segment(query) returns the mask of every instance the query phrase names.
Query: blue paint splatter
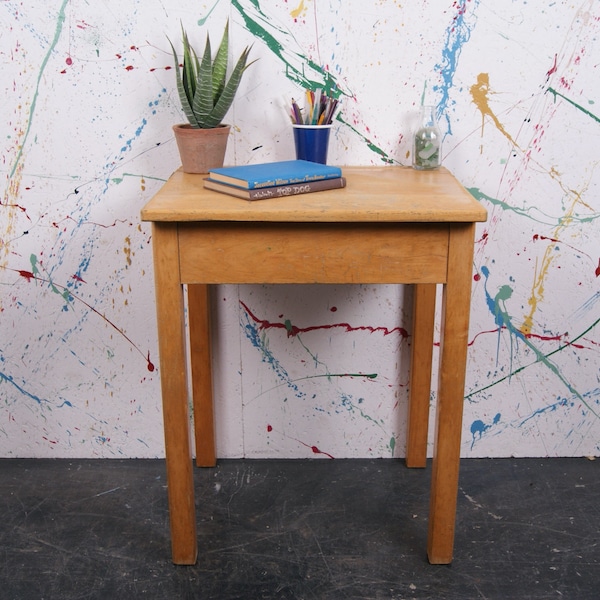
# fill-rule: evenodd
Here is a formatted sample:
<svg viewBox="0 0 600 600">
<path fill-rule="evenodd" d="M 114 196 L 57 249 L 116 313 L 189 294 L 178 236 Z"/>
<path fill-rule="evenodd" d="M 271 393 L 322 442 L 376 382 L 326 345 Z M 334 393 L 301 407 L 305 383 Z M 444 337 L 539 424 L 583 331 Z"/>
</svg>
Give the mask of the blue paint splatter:
<svg viewBox="0 0 600 600">
<path fill-rule="evenodd" d="M 0 372 L 0 383 L 4 382 L 9 383 L 15 387 L 22 395 L 35 401 L 39 406 L 43 403 L 48 403 L 48 401 L 42 399 L 35 395 L 30 393 L 20 386 L 14 381 L 12 377 Z"/>
<path fill-rule="evenodd" d="M 523 426 L 526 422 L 534 418 L 547 412 L 555 412 L 559 407 L 572 406 L 574 405 L 574 402 L 569 402 L 566 398 L 562 398 L 553 404 L 536 410 L 531 415 L 524 419 L 519 423 L 519 426 Z"/>
<path fill-rule="evenodd" d="M 144 128 L 147 124 L 147 121 L 144 117 L 142 120 L 142 124 L 137 128 L 133 137 L 126 140 L 125 145 L 121 147 L 121 152 L 125 152 L 131 150 L 133 141 L 137 138 L 139 138 Z"/>
<path fill-rule="evenodd" d="M 268 364 L 276 375 L 291 389 L 295 392 L 298 398 L 306 396 L 299 389 L 293 381 L 287 371 L 276 358 L 268 346 L 268 341 L 263 332 L 262 336 L 259 331 L 259 326 L 252 322 L 246 312 L 242 310 L 242 320 L 241 324 L 244 334 L 251 344 L 261 352 L 262 357 L 262 361 Z"/>
<path fill-rule="evenodd" d="M 463 0 L 455 4 L 457 13 L 446 30 L 445 44 L 442 53 L 442 61 L 435 66 L 435 71 L 440 74 L 443 84 L 433 86 L 434 91 L 439 92 L 441 97 L 437 105 L 437 112 L 438 120 L 444 118 L 447 124 L 447 134 L 452 134 L 450 121 L 446 111 L 448 107 L 450 90 L 453 86 L 456 71 L 461 51 L 465 43 L 469 41 L 472 31 L 476 24 L 475 12 L 479 4 L 479 0 L 472 2 L 468 0 Z M 472 5 L 471 11 L 467 13 L 467 3 Z"/>
<path fill-rule="evenodd" d="M 481 266 L 481 273 L 485 276 L 484 289 L 486 297 L 486 303 L 495 320 L 499 328 L 499 336 L 503 329 L 507 330 L 511 337 L 511 364 L 512 366 L 512 338 L 522 341 L 536 356 L 536 363 L 540 363 L 547 367 L 565 386 L 565 387 L 583 403 L 593 415 L 600 419 L 600 416 L 578 391 L 573 386 L 560 371 L 557 365 L 555 364 L 524 335 L 518 328 L 513 325 L 512 320 L 506 311 L 501 308 L 500 303 L 509 298 L 512 293 L 512 289 L 508 286 L 502 286 L 495 298 L 491 297 L 487 289 L 487 285 L 490 273 L 486 266 Z"/>
<path fill-rule="evenodd" d="M 476 441 L 481 439 L 484 433 L 486 433 L 489 429 L 498 424 L 501 418 L 501 413 L 497 413 L 494 418 L 492 424 L 486 424 L 480 420 L 475 420 L 472 424 L 470 430 L 472 435 L 472 439 L 471 448 L 472 450 Z"/>
</svg>

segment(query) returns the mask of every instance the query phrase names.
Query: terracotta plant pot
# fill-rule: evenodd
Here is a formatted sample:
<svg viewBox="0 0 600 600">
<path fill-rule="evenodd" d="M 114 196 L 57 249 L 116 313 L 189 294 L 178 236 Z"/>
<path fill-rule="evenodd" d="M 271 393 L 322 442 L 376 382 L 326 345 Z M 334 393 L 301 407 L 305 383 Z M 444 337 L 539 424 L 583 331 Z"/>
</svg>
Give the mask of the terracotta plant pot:
<svg viewBox="0 0 600 600">
<path fill-rule="evenodd" d="M 173 128 L 182 163 L 183 171 L 187 173 L 208 173 L 209 170 L 223 166 L 230 128 L 229 124 L 210 129 L 203 129 L 193 128 L 188 124 L 176 124 Z"/>
</svg>

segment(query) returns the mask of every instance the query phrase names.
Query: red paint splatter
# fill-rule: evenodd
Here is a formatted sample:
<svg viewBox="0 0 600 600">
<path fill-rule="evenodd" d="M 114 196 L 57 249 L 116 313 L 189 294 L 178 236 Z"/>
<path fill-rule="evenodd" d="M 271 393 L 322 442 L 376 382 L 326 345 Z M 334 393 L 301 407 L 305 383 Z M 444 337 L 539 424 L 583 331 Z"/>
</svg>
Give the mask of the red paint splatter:
<svg viewBox="0 0 600 600">
<path fill-rule="evenodd" d="M 548 72 L 547 70 L 547 78 L 548 78 L 557 71 L 557 55 L 555 52 L 554 59 L 554 63 L 552 67 Z"/>
<path fill-rule="evenodd" d="M 125 70 L 130 71 L 134 69 L 134 67 L 130 65 L 129 64 L 126 68 L 125 66 Z"/>
<path fill-rule="evenodd" d="M 10 204 L 4 203 L 0 198 L 0 206 L 8 208 L 11 208 L 19 210 L 24 213 L 28 220 L 31 222 L 31 219 L 27 214 L 26 208 L 17 204 Z"/>
<path fill-rule="evenodd" d="M 115 220 L 112 224 L 105 224 L 97 222 L 89 221 L 85 222 L 81 222 L 74 219 L 70 216 L 65 216 L 62 220 L 58 221 L 53 221 L 52 226 L 59 229 L 59 225 L 65 221 L 71 221 L 79 227 L 86 225 L 91 225 L 101 227 L 106 229 L 117 226 L 118 223 L 128 223 L 128 221 L 124 219 Z M 79 190 L 75 189 L 74 193 L 78 195 Z M 64 232 L 67 229 L 63 229 Z"/>
<path fill-rule="evenodd" d="M 384 327 L 362 326 L 353 327 L 348 323 L 338 323 L 326 325 L 312 326 L 302 328 L 292 325 L 289 320 L 277 323 L 272 323 L 267 320 L 262 320 L 252 313 L 248 306 L 240 299 L 240 303 L 252 320 L 260 326 L 260 329 L 285 329 L 288 333 L 288 337 L 294 337 L 301 333 L 325 329 L 326 330 L 341 328 L 347 332 L 360 331 L 366 331 L 372 333 L 383 332 L 384 337 L 393 333 L 398 333 L 404 338 L 408 338 L 408 333 L 403 327 L 397 327 L 390 329 Z"/>
<path fill-rule="evenodd" d="M 312 446 L 311 448 L 314 454 L 322 454 L 327 456 L 331 459 L 334 459 L 334 457 L 330 454 L 326 452 L 321 451 L 317 446 Z"/>
<path fill-rule="evenodd" d="M 81 278 L 81 277 L 76 274 L 74 274 L 73 276 L 72 274 L 72 279 L 73 279 L 79 282 L 83 283 L 87 283 L 86 281 Z"/>
<path fill-rule="evenodd" d="M 481 275 L 479 273 L 475 273 L 474 277 L 473 278 L 475 282 L 476 280 L 476 282 L 481 280 Z"/>
<path fill-rule="evenodd" d="M 311 445 L 304 442 L 296 438 L 283 434 L 284 437 L 291 439 L 304 446 L 311 449 L 314 454 L 323 454 L 331 459 L 335 459 L 335 457 L 328 453 L 321 450 L 315 445 Z M 267 426 L 267 432 L 272 432 L 273 428 L 269 423 Z"/>
<path fill-rule="evenodd" d="M 32 279 L 36 279 L 35 275 L 30 271 L 20 270 L 18 270 L 19 275 L 25 278 L 30 282 Z"/>
<path fill-rule="evenodd" d="M 72 57 L 68 56 L 65 61 L 65 63 L 69 66 L 71 66 L 73 63 Z"/>
<path fill-rule="evenodd" d="M 304 442 L 295 438 L 291 438 L 293 439 L 304 446 L 311 449 L 314 454 L 322 454 L 330 458 L 330 459 L 334 459 L 335 457 L 328 453 L 321 450 L 316 446 L 307 444 Z"/>
<path fill-rule="evenodd" d="M 571 88 L 571 84 L 564 76 L 560 78 L 560 83 L 562 87 L 568 90 L 572 89 Z"/>
<path fill-rule="evenodd" d="M 559 243 L 559 240 L 551 237 L 545 236 L 538 234 L 534 234 L 532 238 L 534 242 L 535 241 L 542 240 L 547 240 L 555 243 Z"/>
<path fill-rule="evenodd" d="M 567 338 L 568 336 L 568 332 L 562 334 L 547 336 L 532 333 L 524 334 L 523 337 L 530 339 L 534 339 L 542 341 L 553 341 L 561 343 L 566 346 L 570 346 L 577 349 L 587 349 L 584 345 L 569 341 Z M 468 346 L 473 346 L 477 338 L 482 335 L 489 334 L 497 334 L 502 330 L 506 330 L 505 326 L 491 330 L 485 330 L 478 333 L 469 341 Z M 595 343 L 589 340 L 585 340 L 589 343 L 595 346 Z M 439 341 L 434 345 L 439 346 Z"/>
<path fill-rule="evenodd" d="M 532 238 L 534 242 L 540 240 L 549 241 L 556 244 L 561 244 L 570 248 L 576 252 L 585 256 L 591 260 L 593 260 L 590 255 L 577 248 L 562 241 L 558 239 L 553 238 L 537 234 L 534 234 Z M 595 271 L 596 277 L 600 276 L 600 260 L 599 264 Z"/>
<path fill-rule="evenodd" d="M 58 288 L 68 292 L 70 297 L 80 302 L 106 322 L 106 323 L 112 327 L 136 349 L 147 361 L 147 365 L 148 371 L 152 372 L 156 369 L 154 365 L 150 360 L 150 355 L 146 358 L 141 351 L 125 333 L 105 316 L 92 306 L 81 298 L 72 293 L 67 287 L 37 276 L 30 271 L 11 269 L 7 267 L 4 267 L 5 269 L 17 272 L 20 276 L 25 278 L 29 283 L 33 280 L 45 283 L 51 284 L 54 288 Z"/>
<path fill-rule="evenodd" d="M 330 308 L 331 313 L 332 312 L 336 312 L 338 310 L 337 307 L 334 306 Z"/>
</svg>

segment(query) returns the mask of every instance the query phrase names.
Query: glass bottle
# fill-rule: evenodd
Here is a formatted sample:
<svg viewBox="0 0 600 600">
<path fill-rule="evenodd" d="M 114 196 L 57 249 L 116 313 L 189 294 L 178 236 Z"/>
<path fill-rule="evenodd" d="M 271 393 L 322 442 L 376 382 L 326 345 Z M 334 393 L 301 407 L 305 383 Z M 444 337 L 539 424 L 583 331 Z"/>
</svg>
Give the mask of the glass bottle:
<svg viewBox="0 0 600 600">
<path fill-rule="evenodd" d="M 442 143 L 440 131 L 438 127 L 433 106 L 422 106 L 419 127 L 414 135 L 413 146 L 412 164 L 413 168 L 420 170 L 425 170 L 438 168 L 441 163 L 441 147 Z"/>
</svg>

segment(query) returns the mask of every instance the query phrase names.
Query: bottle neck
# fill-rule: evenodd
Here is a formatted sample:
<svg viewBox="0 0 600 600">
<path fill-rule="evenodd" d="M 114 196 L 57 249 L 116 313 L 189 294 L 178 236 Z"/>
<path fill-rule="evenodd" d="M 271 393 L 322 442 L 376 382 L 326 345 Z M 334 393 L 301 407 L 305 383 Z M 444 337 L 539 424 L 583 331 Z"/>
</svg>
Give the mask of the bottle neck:
<svg viewBox="0 0 600 600">
<path fill-rule="evenodd" d="M 436 126 L 435 107 L 433 106 L 421 106 L 421 125 L 424 126 L 432 126 L 430 127 Z"/>
</svg>

